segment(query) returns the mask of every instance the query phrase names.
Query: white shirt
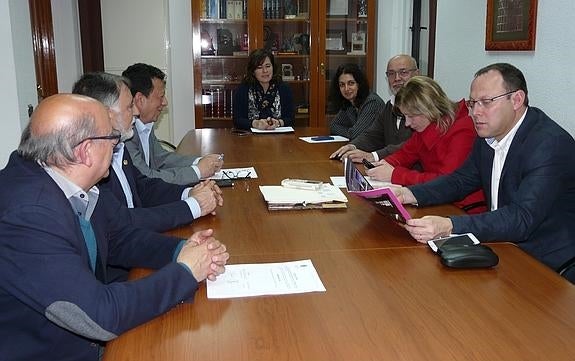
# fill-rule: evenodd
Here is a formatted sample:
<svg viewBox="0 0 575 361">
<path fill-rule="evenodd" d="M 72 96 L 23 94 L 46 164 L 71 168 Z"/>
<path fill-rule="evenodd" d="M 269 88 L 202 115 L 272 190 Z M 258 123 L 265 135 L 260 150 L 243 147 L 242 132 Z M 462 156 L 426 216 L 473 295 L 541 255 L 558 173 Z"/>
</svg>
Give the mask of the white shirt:
<svg viewBox="0 0 575 361">
<path fill-rule="evenodd" d="M 112 166 L 113 170 L 116 174 L 120 183 L 126 199 L 127 207 L 130 208 L 134 208 L 132 192 L 131 188 L 128 181 L 122 168 L 123 156 L 125 148 L 125 144 L 121 141 L 116 147 L 113 154 L 112 161 Z"/>
<path fill-rule="evenodd" d="M 152 122 L 145 124 L 138 118 L 135 118 L 135 122 L 134 122 L 136 130 L 138 133 L 140 140 L 146 163 L 149 167 L 150 163 L 150 158 L 149 139 L 152 129 L 154 125 L 154 122 Z"/>
<path fill-rule="evenodd" d="M 148 166 L 150 166 L 150 153 L 149 144 L 150 146 L 149 138 L 155 122 L 152 122 L 145 124 L 138 118 L 135 118 L 135 129 L 138 133 L 140 139 L 142 150 L 144 154 L 145 161 Z M 201 178 L 201 173 L 199 167 L 196 166 L 201 159 L 201 157 L 197 157 L 191 166 L 199 178 Z"/>
<path fill-rule="evenodd" d="M 515 125 L 504 138 L 498 141 L 494 138 L 486 138 L 485 140 L 490 147 L 495 151 L 492 168 L 491 187 L 491 211 L 498 209 L 498 195 L 500 180 L 505 161 L 511 144 L 518 129 L 524 120 L 527 110 L 526 110 Z"/>
</svg>

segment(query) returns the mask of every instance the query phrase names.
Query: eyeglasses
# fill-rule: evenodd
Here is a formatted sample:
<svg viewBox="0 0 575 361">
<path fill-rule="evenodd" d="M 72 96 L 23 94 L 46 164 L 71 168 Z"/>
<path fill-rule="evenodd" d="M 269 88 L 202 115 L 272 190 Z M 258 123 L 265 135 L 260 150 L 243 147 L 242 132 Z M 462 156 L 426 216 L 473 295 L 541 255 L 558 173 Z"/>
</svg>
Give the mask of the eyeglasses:
<svg viewBox="0 0 575 361">
<path fill-rule="evenodd" d="M 222 171 L 222 174 L 229 179 L 249 179 L 251 174 L 251 170 L 239 170 L 237 171 Z"/>
<path fill-rule="evenodd" d="M 480 105 L 482 108 L 486 108 L 490 106 L 494 101 L 503 97 L 511 94 L 518 91 L 520 89 L 515 89 L 517 90 L 510 91 L 503 94 L 501 94 L 491 98 L 475 100 L 471 99 L 465 101 L 465 103 L 469 110 L 472 110 L 476 104 Z"/>
<path fill-rule="evenodd" d="M 398 75 L 402 78 L 404 78 L 411 74 L 411 72 L 418 70 L 415 68 L 413 69 L 401 69 L 397 71 L 390 70 L 385 72 L 386 76 L 389 78 L 395 78 L 397 74 Z"/>
<path fill-rule="evenodd" d="M 110 135 L 89 137 L 83 139 L 74 146 L 75 147 L 88 140 L 113 140 L 113 144 L 114 148 L 120 141 L 121 137 L 121 132 L 115 129 L 112 129 L 112 131 Z"/>
</svg>

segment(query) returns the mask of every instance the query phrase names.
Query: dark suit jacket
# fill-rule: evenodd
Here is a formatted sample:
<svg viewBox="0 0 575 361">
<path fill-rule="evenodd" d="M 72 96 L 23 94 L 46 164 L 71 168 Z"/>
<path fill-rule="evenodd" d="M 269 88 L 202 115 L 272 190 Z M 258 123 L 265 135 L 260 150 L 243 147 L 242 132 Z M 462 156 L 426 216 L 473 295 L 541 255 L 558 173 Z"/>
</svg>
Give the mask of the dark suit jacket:
<svg viewBox="0 0 575 361">
<path fill-rule="evenodd" d="M 158 178 L 150 178 L 145 176 L 134 166 L 128 151 L 124 148 L 122 168 L 132 191 L 133 200 L 135 208 L 129 210 L 131 222 L 137 227 L 162 232 L 182 225 L 191 223 L 193 220 L 193 216 L 186 202 L 181 200 L 181 194 L 186 187 L 168 183 Z M 126 199 L 120 182 L 114 170 L 111 166 L 109 178 L 104 179 L 99 183 L 99 187 L 108 190 L 115 195 L 119 202 L 126 206 Z"/>
<path fill-rule="evenodd" d="M 171 260 L 180 239 L 130 227 L 125 218 L 127 210 L 105 192 L 101 193 L 91 220 L 97 242 L 98 253 L 96 275 L 91 269 L 87 250 L 77 216 L 61 190 L 48 174 L 35 162 L 24 160 L 14 152 L 6 168 L 0 171 L 0 326 L 0 354 L 3 360 L 98 360 L 98 350 L 92 343 L 106 341 L 169 310 L 183 300 L 190 299 L 198 284 L 188 270 Z M 108 263 L 128 267 L 162 268 L 149 277 L 130 282 L 108 284 L 105 267 Z"/>
<path fill-rule="evenodd" d="M 385 105 L 383 111 L 378 114 L 370 127 L 351 141 L 357 148 L 367 152 L 377 151 L 380 160 L 398 150 L 405 141 L 410 138 L 412 132 L 411 128 L 405 126 L 405 118 L 400 114 L 393 113 L 393 106 L 389 100 Z M 400 120 L 399 128 L 395 125 L 399 116 Z"/>
<path fill-rule="evenodd" d="M 556 269 L 565 262 L 575 256 L 575 142 L 569 134 L 539 109 L 530 107 L 511 144 L 501 175 L 497 210 L 477 215 L 452 216 L 453 233 L 472 232 L 482 241 L 514 241 L 524 250 L 551 268 Z M 491 202 L 491 177 L 494 151 L 484 139 L 478 138 L 470 156 L 463 166 L 451 174 L 421 185 L 409 187 L 421 206 L 432 204 L 452 202 L 482 186 L 490 209 Z"/>
</svg>

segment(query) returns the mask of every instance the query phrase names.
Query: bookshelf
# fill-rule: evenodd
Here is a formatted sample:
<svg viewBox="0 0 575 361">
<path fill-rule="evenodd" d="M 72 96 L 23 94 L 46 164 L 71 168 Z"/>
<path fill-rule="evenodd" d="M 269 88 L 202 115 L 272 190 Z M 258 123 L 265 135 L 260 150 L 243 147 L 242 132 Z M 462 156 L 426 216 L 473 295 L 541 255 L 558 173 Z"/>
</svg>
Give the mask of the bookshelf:
<svg viewBox="0 0 575 361">
<path fill-rule="evenodd" d="M 294 94 L 295 120 L 296 126 L 326 126 L 331 116 L 327 99 L 330 77 L 341 63 L 353 62 L 361 65 L 372 83 L 375 79 L 375 54 L 376 0 L 192 0 L 192 28 L 193 34 L 194 96 L 196 127 L 232 127 L 233 93 L 244 76 L 249 52 L 258 48 L 270 48 L 274 52 L 276 63 Z"/>
</svg>

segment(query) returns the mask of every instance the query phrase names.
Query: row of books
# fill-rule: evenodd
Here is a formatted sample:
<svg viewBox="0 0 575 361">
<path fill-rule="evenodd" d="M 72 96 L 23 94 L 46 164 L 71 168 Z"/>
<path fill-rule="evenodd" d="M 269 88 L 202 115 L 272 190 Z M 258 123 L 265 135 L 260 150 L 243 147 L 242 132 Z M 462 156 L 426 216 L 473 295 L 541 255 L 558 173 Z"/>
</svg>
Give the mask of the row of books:
<svg viewBox="0 0 575 361">
<path fill-rule="evenodd" d="M 292 18 L 296 17 L 298 10 L 297 6 L 293 0 L 264 0 L 263 8 L 264 12 L 264 19 L 275 19 Z"/>
<path fill-rule="evenodd" d="M 200 17 L 207 19 L 247 19 L 247 0 L 202 0 L 202 5 Z"/>
<path fill-rule="evenodd" d="M 233 109 L 233 95 L 234 91 L 232 89 L 216 88 L 211 88 L 207 89 L 202 89 L 202 95 L 205 95 L 211 102 L 203 105 L 204 109 L 204 117 L 208 118 L 212 118 L 231 117 Z"/>
</svg>

